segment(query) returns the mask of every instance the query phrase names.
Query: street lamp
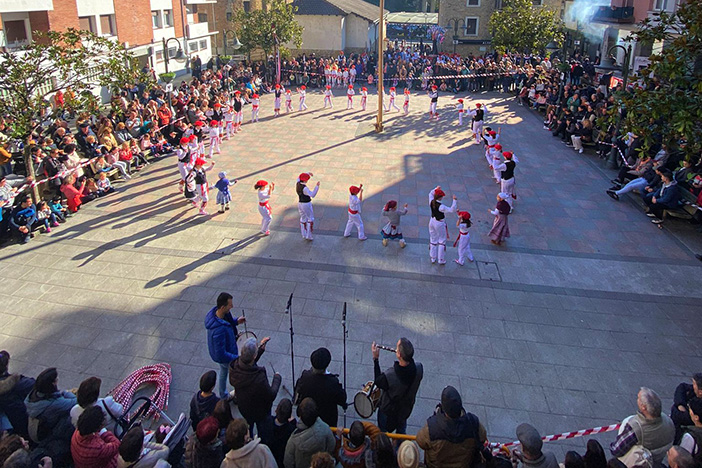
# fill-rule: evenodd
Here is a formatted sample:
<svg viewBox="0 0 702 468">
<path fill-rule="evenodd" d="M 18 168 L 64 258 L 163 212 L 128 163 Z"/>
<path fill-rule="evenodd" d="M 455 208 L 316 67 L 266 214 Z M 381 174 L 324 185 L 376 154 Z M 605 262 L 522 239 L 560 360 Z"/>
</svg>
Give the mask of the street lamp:
<svg viewBox="0 0 702 468">
<path fill-rule="evenodd" d="M 625 47 L 621 45 L 614 45 L 608 50 L 607 55 L 596 68 L 602 71 L 617 71 L 622 70 L 623 78 L 623 88 L 626 93 L 630 68 L 630 59 L 632 51 L 632 46 Z M 622 117 L 620 107 L 618 114 L 616 126 L 612 140 L 613 144 L 610 154 L 607 161 L 606 167 L 610 169 L 617 169 L 617 153 L 618 149 L 616 142 L 619 135 Z M 624 61 L 622 66 L 617 66 L 612 56 L 612 52 L 616 49 L 621 49 L 624 53 Z"/>
<path fill-rule="evenodd" d="M 465 19 L 461 18 L 451 18 L 448 22 L 447 29 L 453 27 L 454 31 L 453 40 L 453 54 L 456 55 L 456 47 L 458 43 L 459 37 L 458 32 L 459 28 L 459 24 L 463 24 L 462 25 L 461 29 L 465 31 L 467 28 L 466 24 Z"/>
<path fill-rule="evenodd" d="M 241 49 L 242 45 L 237 36 L 234 30 L 226 30 L 226 28 L 223 32 L 224 38 L 224 49 L 225 55 L 227 54 L 227 50 L 228 40 L 231 34 L 234 42 L 231 47 L 235 50 Z"/>
<path fill-rule="evenodd" d="M 184 55 L 181 43 L 177 38 L 173 37 L 168 39 L 162 39 L 163 45 L 163 52 L 165 64 L 165 70 L 167 74 L 169 72 L 168 67 L 170 59 L 168 51 L 168 43 L 171 41 L 176 41 L 178 44 L 178 48 L 174 57 L 177 60 L 182 59 Z"/>
<path fill-rule="evenodd" d="M 552 53 L 556 51 L 563 50 L 563 59 L 561 62 L 559 59 L 559 67 L 561 67 L 562 78 L 559 81 L 558 99 L 560 101 L 564 87 L 565 73 L 564 69 L 562 68 L 566 62 L 565 60 L 566 52 L 565 50 L 566 46 L 566 40 L 563 41 L 563 47 L 559 46 L 555 40 L 553 40 L 547 44 L 546 49 Z"/>
</svg>

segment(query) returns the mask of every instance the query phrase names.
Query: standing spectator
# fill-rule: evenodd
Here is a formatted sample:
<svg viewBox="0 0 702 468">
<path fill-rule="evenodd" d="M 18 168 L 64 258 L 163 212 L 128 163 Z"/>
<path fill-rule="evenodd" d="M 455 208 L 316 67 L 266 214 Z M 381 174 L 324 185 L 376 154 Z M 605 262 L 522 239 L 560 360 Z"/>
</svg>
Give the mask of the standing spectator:
<svg viewBox="0 0 702 468">
<path fill-rule="evenodd" d="M 441 404 L 437 406 L 435 414 L 428 419 L 426 424 L 417 435 L 417 443 L 425 452 L 425 462 L 428 468 L 460 468 L 477 466 L 481 461 L 480 451 L 487 439 L 486 431 L 476 415 L 467 412 L 463 409 L 461 396 L 453 386 L 446 386 L 442 392 L 441 399 Z"/>
<path fill-rule="evenodd" d="M 638 413 L 628 417 L 623 421 L 618 435 L 615 441 L 610 445 L 611 454 L 621 459 L 638 445 L 651 452 L 654 467 L 660 467 L 668 449 L 672 446 L 675 434 L 674 422 L 666 415 L 661 413 L 661 401 L 656 392 L 643 386 L 637 396 Z"/>
<path fill-rule="evenodd" d="M 543 442 L 539 433 L 534 427 L 527 423 L 523 423 L 518 426 L 516 430 L 516 434 L 521 446 L 521 450 L 515 449 L 512 453 L 512 460 L 514 465 L 521 463 L 524 468 L 559 468 L 555 455 L 551 452 L 542 452 Z"/>
<path fill-rule="evenodd" d="M 10 374 L 9 370 L 10 354 L 6 350 L 0 351 L 0 412 L 6 416 L 12 426 L 12 432 L 28 439 L 27 418 L 27 410 L 24 401 L 27 396 L 30 392 L 35 383 L 34 379 L 26 377 L 20 374 Z"/>
<path fill-rule="evenodd" d="M 268 445 L 279 467 L 282 467 L 284 463 L 284 455 L 287 442 L 296 428 L 297 422 L 292 416 L 292 404 L 291 400 L 287 398 L 283 398 L 278 404 L 275 411 L 275 417 L 273 423 L 272 439 Z"/>
<path fill-rule="evenodd" d="M 214 388 L 216 384 L 217 372 L 210 370 L 203 374 L 200 379 L 200 390 L 192 397 L 190 404 L 190 418 L 193 430 L 196 430 L 199 422 L 212 414 L 217 403 L 220 399 L 214 392 Z"/>
<path fill-rule="evenodd" d="M 161 443 L 151 442 L 144 444 L 144 432 L 141 426 L 135 426 L 128 431 L 122 439 L 119 448 L 119 455 L 117 461 L 117 468 L 167 468 L 171 466 L 166 462 L 170 452 L 169 447 Z"/>
<path fill-rule="evenodd" d="M 230 449 L 221 465 L 221 468 L 277 468 L 276 462 L 269 448 L 261 442 L 259 438 L 252 439 L 249 435 L 249 427 L 244 419 L 238 418 L 232 421 L 227 428 L 226 435 L 226 441 L 227 445 Z"/>
<path fill-rule="evenodd" d="M 587 447 L 586 452 L 583 458 L 585 468 L 607 468 L 607 458 L 605 454 L 604 449 L 598 441 L 594 439 L 589 439 L 586 446 Z"/>
<path fill-rule="evenodd" d="M 674 446 L 669 449 L 667 453 L 668 461 L 670 468 L 698 468 L 699 466 L 698 462 L 694 458 L 685 448 L 678 446 Z"/>
<path fill-rule="evenodd" d="M 331 361 L 331 354 L 327 348 L 319 348 L 311 354 L 310 360 L 312 365 L 311 369 L 303 371 L 295 386 L 296 404 L 308 397 L 312 398 L 317 405 L 320 417 L 324 422 L 333 427 L 337 427 L 338 413 L 337 406 L 341 406 L 345 410 L 347 406 L 346 401 L 347 397 L 346 393 L 338 379 L 338 375 L 328 373 L 327 368 Z"/>
<path fill-rule="evenodd" d="M 239 352 L 236 341 L 237 331 L 236 326 L 245 322 L 245 317 L 234 318 L 230 312 L 233 306 L 232 301 L 232 296 L 224 292 L 217 297 L 217 305 L 210 310 L 207 314 L 204 321 L 207 332 L 207 340 L 210 357 L 219 365 L 220 370 L 218 378 L 219 390 L 220 398 L 224 398 L 227 393 L 227 384 L 229 368 L 230 363 L 238 358 Z"/>
<path fill-rule="evenodd" d="M 702 399 L 695 397 L 688 402 L 689 412 L 689 416 L 692 422 L 692 425 L 680 427 L 682 433 L 680 439 L 680 446 L 690 452 L 698 463 L 702 462 Z"/>
<path fill-rule="evenodd" d="M 219 423 L 215 417 L 211 416 L 200 421 L 193 436 L 188 440 L 185 451 L 185 464 L 186 468 L 206 468 L 219 467 L 224 459 L 224 445 L 218 436 L 220 430 Z"/>
<path fill-rule="evenodd" d="M 272 406 L 281 384 L 282 379 L 279 373 L 275 373 L 271 384 L 269 384 L 265 367 L 261 367 L 256 364 L 265 350 L 266 344 L 270 338 L 265 336 L 258 346 L 255 338 L 249 338 L 243 345 L 240 356 L 230 364 L 229 375 L 230 383 L 234 388 L 239 409 L 251 429 L 251 436 L 253 436 L 253 426 L 256 425 L 257 432 L 263 443 L 268 444 L 272 437 L 272 427 L 271 412 Z"/>
<path fill-rule="evenodd" d="M 386 372 L 381 372 L 379 362 L 379 349 L 374 341 L 372 345 L 372 353 L 374 364 L 374 385 L 383 390 L 380 401 L 378 412 L 378 426 L 382 432 L 396 432 L 400 434 L 405 434 L 408 419 L 414 406 L 417 392 L 423 376 L 423 364 L 413 361 L 414 349 L 412 343 L 405 337 L 399 339 L 396 346 L 396 356 L 398 360 Z"/>
<path fill-rule="evenodd" d="M 318 411 L 315 402 L 310 398 L 306 398 L 299 405 L 297 411 L 297 415 L 300 419 L 298 426 L 291 436 L 286 446 L 284 460 L 284 468 L 305 468 L 310 466 L 312 456 L 318 452 L 326 452 L 330 454 L 334 453 L 336 445 L 335 438 L 332 433 L 329 426 L 318 417 Z"/>
<path fill-rule="evenodd" d="M 688 403 L 694 398 L 702 398 L 702 373 L 695 373 L 692 377 L 692 383 L 683 382 L 677 386 L 674 395 L 674 402 L 671 411 L 670 416 L 676 427 L 683 426 L 690 426 L 694 424 L 688 409 Z"/>
<path fill-rule="evenodd" d="M 78 419 L 78 425 L 71 439 L 71 453 L 76 468 L 116 468 L 120 445 L 120 442 L 115 435 L 103 427 L 105 419 L 104 414 L 100 408 L 93 406 L 84 411 Z"/>
<path fill-rule="evenodd" d="M 392 441 L 390 439 L 385 433 L 379 432 L 375 438 L 371 435 L 371 457 L 366 459 L 366 468 L 397 468 L 397 459 Z"/>
<path fill-rule="evenodd" d="M 366 468 L 366 459 L 371 457 L 371 440 L 365 432 L 364 424 L 360 421 L 354 421 L 351 425 L 347 436 L 343 436 L 343 428 L 337 428 L 337 439 L 339 447 L 337 456 L 343 468 Z"/>
<path fill-rule="evenodd" d="M 77 423 L 80 416 L 86 409 L 92 406 L 97 406 L 101 408 L 105 416 L 105 428 L 114 433 L 116 432 L 117 420 L 123 413 L 123 406 L 114 400 L 112 396 L 108 396 L 104 398 L 99 398 L 101 386 L 101 380 L 97 377 L 91 377 L 81 382 L 76 394 L 77 404 L 70 410 L 71 422 L 77 428 Z"/>
</svg>

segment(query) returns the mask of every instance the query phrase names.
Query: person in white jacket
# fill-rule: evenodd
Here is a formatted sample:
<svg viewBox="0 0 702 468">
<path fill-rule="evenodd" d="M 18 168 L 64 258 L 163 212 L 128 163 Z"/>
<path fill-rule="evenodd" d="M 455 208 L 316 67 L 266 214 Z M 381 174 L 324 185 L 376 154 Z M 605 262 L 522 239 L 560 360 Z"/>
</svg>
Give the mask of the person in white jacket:
<svg viewBox="0 0 702 468">
<path fill-rule="evenodd" d="M 122 405 L 114 400 L 112 396 L 108 396 L 104 398 L 99 398 L 101 384 L 101 380 L 97 377 L 91 377 L 82 381 L 76 393 L 77 403 L 70 411 L 71 421 L 74 427 L 77 427 L 77 423 L 80 416 L 88 407 L 97 405 L 102 409 L 105 416 L 105 428 L 114 433 L 116 429 L 117 420 L 122 414 L 124 410 Z"/>
<path fill-rule="evenodd" d="M 448 237 L 448 229 L 445 220 L 445 213 L 452 213 L 456 211 L 457 197 L 453 196 L 453 201 L 450 207 L 441 203 L 441 201 L 446 194 L 439 185 L 429 193 L 431 216 L 429 223 L 430 245 L 430 257 L 431 263 L 436 263 L 438 258 L 439 265 L 445 265 L 446 242 Z"/>
<path fill-rule="evenodd" d="M 248 425 L 243 418 L 236 418 L 230 422 L 226 430 L 225 438 L 226 444 L 230 449 L 220 466 L 222 468 L 277 468 L 277 463 L 269 447 L 262 443 L 259 437 L 251 438 Z"/>
</svg>

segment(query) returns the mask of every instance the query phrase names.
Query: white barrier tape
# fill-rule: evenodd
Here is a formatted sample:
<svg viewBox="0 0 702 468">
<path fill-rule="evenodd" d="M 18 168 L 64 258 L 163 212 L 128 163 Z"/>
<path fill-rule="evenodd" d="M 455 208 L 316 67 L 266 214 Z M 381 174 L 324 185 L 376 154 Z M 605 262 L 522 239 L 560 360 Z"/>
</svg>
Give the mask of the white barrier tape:
<svg viewBox="0 0 702 468">
<path fill-rule="evenodd" d="M 580 430 L 545 436 L 541 438 L 545 442 L 564 440 L 574 438 L 608 432 L 618 430 L 620 427 L 620 423 L 610 425 Z M 506 443 L 490 443 L 489 446 L 496 449 L 513 446 L 520 445 L 519 440 Z"/>
</svg>

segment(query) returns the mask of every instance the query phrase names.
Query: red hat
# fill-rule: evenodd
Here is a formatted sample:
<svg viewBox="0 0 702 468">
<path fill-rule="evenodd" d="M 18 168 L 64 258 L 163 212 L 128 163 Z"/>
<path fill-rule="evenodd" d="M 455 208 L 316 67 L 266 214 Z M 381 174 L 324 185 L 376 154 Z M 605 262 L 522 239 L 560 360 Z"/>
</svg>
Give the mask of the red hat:
<svg viewBox="0 0 702 468">
<path fill-rule="evenodd" d="M 390 87 L 390 91 L 394 91 L 397 89 L 394 87 Z"/>
<path fill-rule="evenodd" d="M 357 186 L 351 186 L 350 185 L 349 190 L 352 195 L 355 195 L 359 193 L 361 189 Z"/>
<path fill-rule="evenodd" d="M 477 103 L 476 106 L 477 108 L 481 108 L 479 107 L 483 106 L 479 103 Z"/>
<path fill-rule="evenodd" d="M 191 134 L 189 138 L 188 139 L 190 142 L 195 141 L 196 137 L 194 134 Z"/>
<path fill-rule="evenodd" d="M 305 90 L 306 88 L 306 86 L 305 85 L 301 85 L 300 88 L 301 90 Z"/>
<path fill-rule="evenodd" d="M 238 90 L 235 90 L 234 94 L 240 94 L 242 93 Z"/>
<path fill-rule="evenodd" d="M 260 187 L 264 187 L 268 185 L 268 182 L 264 180 L 260 180 L 256 182 L 255 185 Z"/>
<path fill-rule="evenodd" d="M 215 440 L 219 432 L 219 425 L 217 420 L 214 416 L 210 416 L 205 418 L 197 424 L 196 429 L 196 435 L 198 440 L 202 445 L 206 445 Z"/>
<path fill-rule="evenodd" d="M 280 87 L 280 84 L 276 84 L 275 87 L 277 89 L 281 88 Z"/>
<path fill-rule="evenodd" d="M 366 87 L 362 87 L 361 90 L 363 91 L 367 91 L 367 88 Z"/>
<path fill-rule="evenodd" d="M 443 190 L 439 188 L 440 189 L 436 189 L 434 193 L 435 198 L 440 198 L 445 196 L 446 195 L 444 191 Z"/>
<path fill-rule="evenodd" d="M 465 101 L 463 99 L 459 99 L 457 100 L 459 103 L 463 103 Z"/>
<path fill-rule="evenodd" d="M 219 108 L 223 106 L 219 103 L 215 103 L 213 107 L 215 108 Z"/>
<path fill-rule="evenodd" d="M 190 140 L 188 137 L 182 137 L 180 140 L 180 144 L 183 145 L 188 144 Z"/>
<path fill-rule="evenodd" d="M 196 121 L 194 125 L 197 127 L 201 127 L 205 124 L 203 122 L 198 120 L 199 121 Z"/>
<path fill-rule="evenodd" d="M 438 88 L 436 85 L 432 85 L 431 88 L 434 89 L 438 89 Z"/>
<path fill-rule="evenodd" d="M 397 201 L 393 200 L 391 200 L 387 202 L 384 208 L 384 211 L 389 211 L 389 210 L 397 207 Z"/>
<path fill-rule="evenodd" d="M 309 173 L 301 173 L 298 177 L 298 178 L 301 182 L 305 182 L 309 180 L 311 176 L 310 175 Z"/>
<path fill-rule="evenodd" d="M 471 217 L 470 213 L 466 211 L 459 211 L 458 214 L 459 217 L 465 220 L 469 220 Z"/>
<path fill-rule="evenodd" d="M 331 86 L 330 85 L 326 85 L 326 89 L 331 89 Z"/>
<path fill-rule="evenodd" d="M 513 153 L 508 151 L 502 153 L 505 158 L 508 159 L 512 159 L 513 155 Z"/>
<path fill-rule="evenodd" d="M 502 145 L 500 144 L 496 144 L 494 147 L 496 150 L 501 151 L 502 149 Z"/>
<path fill-rule="evenodd" d="M 349 84 L 348 88 L 351 89 L 353 89 L 354 86 L 351 84 Z"/>
<path fill-rule="evenodd" d="M 255 93 L 252 95 L 253 100 L 254 99 L 258 99 L 259 97 L 259 95 Z"/>
<path fill-rule="evenodd" d="M 404 93 L 406 94 L 410 94 L 410 90 L 407 88 L 405 88 Z"/>
<path fill-rule="evenodd" d="M 493 137 L 496 136 L 496 132 L 491 130 L 491 131 L 488 132 L 489 135 Z"/>
<path fill-rule="evenodd" d="M 197 158 L 195 161 L 194 166 L 204 166 L 206 163 L 206 161 L 202 158 Z"/>
<path fill-rule="evenodd" d="M 214 119 L 210 121 L 210 126 L 216 126 L 220 123 Z"/>
</svg>

